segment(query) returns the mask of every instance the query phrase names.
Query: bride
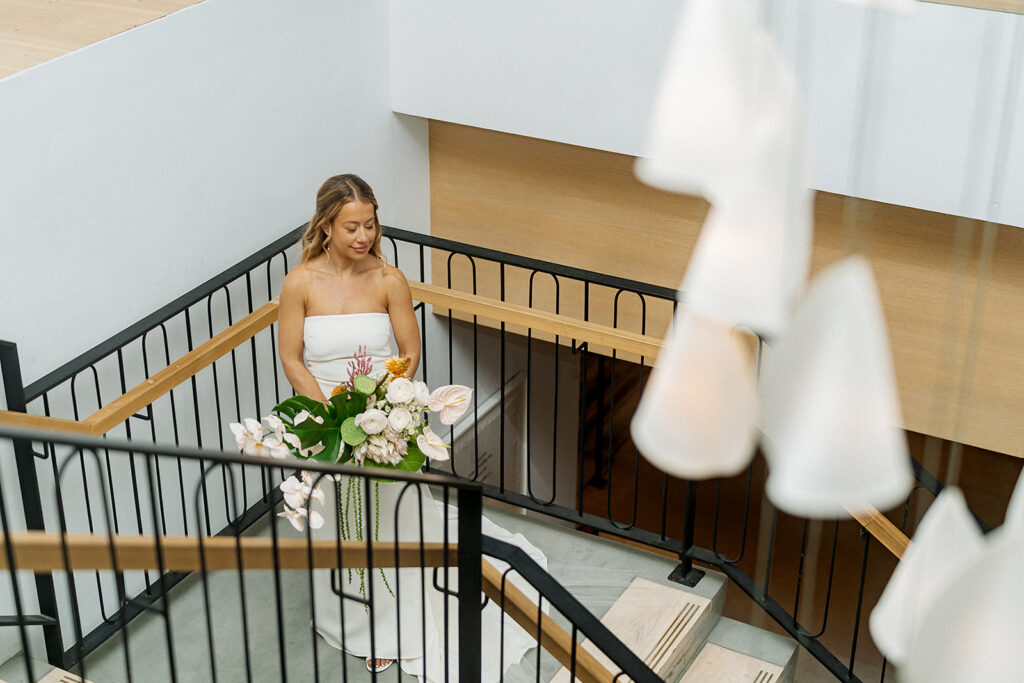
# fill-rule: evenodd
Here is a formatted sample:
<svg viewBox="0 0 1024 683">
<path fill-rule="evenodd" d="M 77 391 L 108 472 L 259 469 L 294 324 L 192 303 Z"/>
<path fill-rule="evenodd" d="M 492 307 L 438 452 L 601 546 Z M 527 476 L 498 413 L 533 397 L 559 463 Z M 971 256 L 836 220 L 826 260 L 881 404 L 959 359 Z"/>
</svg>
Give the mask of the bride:
<svg viewBox="0 0 1024 683">
<path fill-rule="evenodd" d="M 421 352 L 419 332 L 408 283 L 401 271 L 385 262 L 380 248 L 381 230 L 377 215 L 378 203 L 370 186 L 355 174 L 331 176 L 317 192 L 315 213 L 302 237 L 302 263 L 285 277 L 279 301 L 279 352 L 284 371 L 296 393 L 325 401 L 335 387 L 349 379 L 350 364 L 356 355 L 368 355 L 376 374 L 391 354 L 392 335 L 400 357 L 410 359 L 407 376 L 415 375 Z M 444 594 L 433 589 L 432 570 L 409 569 L 362 572 L 343 569 L 313 571 L 314 624 L 319 635 L 331 646 L 366 659 L 367 670 L 381 672 L 399 659 L 403 670 L 431 681 L 457 677 L 457 624 L 444 625 Z M 435 506 L 427 487 L 394 483 L 374 484 L 371 488 L 372 503 L 359 499 L 364 480 L 346 477 L 328 491 L 323 527 L 313 532 L 315 538 L 334 541 L 338 536 L 339 516 L 344 530 L 364 528 L 366 514 L 374 514 L 375 539 L 382 541 L 419 541 L 421 530 L 426 541 L 443 539 L 443 525 L 451 522 L 456 513 Z M 529 635 L 505 618 L 490 605 L 484 610 L 484 636 L 504 639 L 504 651 L 486 653 L 484 678 L 496 680 L 534 644 Z M 485 532 L 515 541 L 544 565 L 544 556 L 519 535 L 513 536 L 484 519 Z M 339 595 L 371 599 L 368 606 Z M 445 675 L 445 641 L 448 645 L 449 673 Z M 449 615 L 458 614 L 455 606 L 448 606 Z"/>
</svg>

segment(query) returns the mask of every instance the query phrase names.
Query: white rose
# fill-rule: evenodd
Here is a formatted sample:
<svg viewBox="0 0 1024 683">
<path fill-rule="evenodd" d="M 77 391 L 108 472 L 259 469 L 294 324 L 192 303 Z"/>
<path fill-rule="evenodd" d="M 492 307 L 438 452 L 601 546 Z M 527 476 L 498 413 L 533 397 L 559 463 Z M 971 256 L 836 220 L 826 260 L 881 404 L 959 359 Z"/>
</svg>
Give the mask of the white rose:
<svg viewBox="0 0 1024 683">
<path fill-rule="evenodd" d="M 369 435 L 375 435 L 380 433 L 388 423 L 388 417 L 382 410 L 375 409 L 369 409 L 359 414 L 355 418 L 355 425 L 363 429 L 363 431 Z"/>
<path fill-rule="evenodd" d="M 399 404 L 406 403 L 412 400 L 414 395 L 414 389 L 412 381 L 404 377 L 400 377 L 391 381 L 389 385 L 385 396 L 388 402 L 395 404 Z"/>
<path fill-rule="evenodd" d="M 388 417 L 388 423 L 390 428 L 396 432 L 400 432 L 408 427 L 412 421 L 412 414 L 407 408 L 400 406 L 392 408 Z"/>
<path fill-rule="evenodd" d="M 426 383 L 421 381 L 414 382 L 413 392 L 414 394 L 413 399 L 417 405 L 424 407 L 429 405 L 431 393 Z"/>
</svg>

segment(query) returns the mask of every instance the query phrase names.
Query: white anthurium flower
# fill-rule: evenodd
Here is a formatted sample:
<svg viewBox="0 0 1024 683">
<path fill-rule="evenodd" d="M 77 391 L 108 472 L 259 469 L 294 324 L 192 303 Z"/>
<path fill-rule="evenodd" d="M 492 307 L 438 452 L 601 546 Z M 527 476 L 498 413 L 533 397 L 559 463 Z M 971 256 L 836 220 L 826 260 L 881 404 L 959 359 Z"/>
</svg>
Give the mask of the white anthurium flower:
<svg viewBox="0 0 1024 683">
<path fill-rule="evenodd" d="M 373 408 L 365 411 L 359 414 L 355 417 L 355 425 L 361 428 L 367 435 L 375 435 L 380 433 L 388 423 L 388 416 L 381 410 Z"/>
<path fill-rule="evenodd" d="M 448 461 L 450 457 L 447 446 L 441 438 L 428 427 L 426 427 L 421 435 L 417 437 L 417 445 L 427 458 L 434 461 Z"/>
<path fill-rule="evenodd" d="M 414 397 L 414 386 L 412 381 L 404 377 L 398 377 L 391 381 L 386 392 L 385 397 L 387 401 L 395 405 L 410 402 Z"/>
<path fill-rule="evenodd" d="M 277 514 L 277 516 L 287 518 L 288 520 L 297 531 L 302 532 L 305 526 L 305 520 L 307 516 L 307 511 L 303 506 L 295 509 L 287 509 Z M 322 526 L 323 520 L 321 516 L 320 523 Z M 313 522 L 311 519 L 311 526 Z"/>
<path fill-rule="evenodd" d="M 461 385 L 448 385 L 437 389 L 431 394 L 429 408 L 432 412 L 439 412 L 441 424 L 451 425 L 464 415 L 470 405 L 469 401 L 473 391 L 471 388 Z"/>
<path fill-rule="evenodd" d="M 309 458 L 314 456 L 323 451 L 324 447 L 322 443 L 316 443 L 308 448 L 299 448 L 300 454 L 304 457 Z"/>
<path fill-rule="evenodd" d="M 388 416 L 388 423 L 390 428 L 396 432 L 400 432 L 408 427 L 412 421 L 412 414 L 408 409 L 402 406 L 395 406 L 390 412 Z"/>
<path fill-rule="evenodd" d="M 284 499 L 287 505 L 294 509 L 298 509 L 304 507 L 309 493 L 309 488 L 302 482 L 294 476 L 290 476 L 278 486 L 284 495 Z"/>
<path fill-rule="evenodd" d="M 418 406 L 427 407 L 430 402 L 430 391 L 426 383 L 421 381 L 415 381 L 413 387 L 413 400 Z"/>
<path fill-rule="evenodd" d="M 298 425 L 310 418 L 315 422 L 322 425 L 324 421 L 322 417 L 312 415 L 307 410 L 303 410 L 295 415 L 293 424 Z"/>
</svg>

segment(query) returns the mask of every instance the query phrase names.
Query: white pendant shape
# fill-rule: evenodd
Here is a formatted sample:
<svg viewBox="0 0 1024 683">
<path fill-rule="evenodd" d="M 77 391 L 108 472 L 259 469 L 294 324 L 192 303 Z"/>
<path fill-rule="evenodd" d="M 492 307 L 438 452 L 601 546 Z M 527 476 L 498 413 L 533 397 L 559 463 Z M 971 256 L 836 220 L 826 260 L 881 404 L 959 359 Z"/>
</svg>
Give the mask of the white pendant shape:
<svg viewBox="0 0 1024 683">
<path fill-rule="evenodd" d="M 631 436 L 641 454 L 656 467 L 673 476 L 690 479 L 702 479 L 737 474 L 751 461 L 756 441 L 757 394 L 755 374 L 748 353 L 729 327 L 679 309 L 676 323 L 665 341 L 631 424 Z"/>
<path fill-rule="evenodd" d="M 927 611 L 909 649 L 906 662 L 899 672 L 899 680 L 908 683 L 962 683 L 966 681 L 1019 681 L 1024 670 L 1024 644 L 1021 634 L 1024 623 L 1024 535 L 1003 533 L 998 530 L 987 537 L 986 552 L 964 572 L 962 577 L 946 587 Z"/>
<path fill-rule="evenodd" d="M 683 6 L 675 35 L 668 52 L 654 104 L 644 157 L 636 161 L 636 174 L 645 183 L 670 191 L 705 195 L 714 201 L 714 188 L 727 181 L 731 171 L 742 166 L 746 153 L 746 128 L 751 124 L 754 94 L 758 71 L 757 53 L 764 40 L 764 33 L 757 23 L 757 6 L 750 0 L 688 0 Z"/>
<path fill-rule="evenodd" d="M 905 662 L 910 644 L 932 606 L 948 585 L 963 578 L 968 568 L 981 557 L 985 550 L 984 538 L 978 525 L 973 518 L 959 489 L 945 488 L 928 510 L 870 617 L 870 633 L 879 650 L 897 666 Z"/>
<path fill-rule="evenodd" d="M 748 196 L 749 200 L 725 203 L 711 209 L 690 259 L 680 291 L 680 299 L 694 312 L 733 325 L 743 325 L 766 337 L 779 336 L 789 322 L 795 302 L 802 293 L 809 267 L 812 238 L 812 217 L 811 192 L 805 191 L 787 207 L 784 194 L 759 194 L 752 191 Z"/>
<path fill-rule="evenodd" d="M 906 498 L 913 480 L 901 418 L 882 307 L 868 262 L 860 257 L 850 257 L 824 270 L 811 283 L 786 332 L 766 355 L 762 367 L 762 415 L 763 444 L 770 468 L 766 491 L 774 504 L 790 514 L 814 518 L 845 518 L 849 511 L 890 508 Z"/>
</svg>

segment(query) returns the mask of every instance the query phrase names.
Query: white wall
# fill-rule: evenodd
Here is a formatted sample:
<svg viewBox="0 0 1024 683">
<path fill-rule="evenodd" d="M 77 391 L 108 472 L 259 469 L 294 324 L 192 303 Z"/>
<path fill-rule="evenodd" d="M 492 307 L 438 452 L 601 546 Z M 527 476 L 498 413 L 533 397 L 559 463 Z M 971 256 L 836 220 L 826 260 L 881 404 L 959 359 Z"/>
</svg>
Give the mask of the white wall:
<svg viewBox="0 0 1024 683">
<path fill-rule="evenodd" d="M 877 14 L 877 24 L 865 26 L 868 14 L 862 7 L 831 0 L 776 0 L 763 3 L 770 23 L 796 60 L 804 88 L 817 163 L 815 188 L 1024 226 L 1024 193 L 1016 192 L 1024 177 L 1024 67 L 1009 72 L 1012 51 L 1024 52 L 1024 16 L 924 3 L 909 16 Z M 471 0 L 392 0 L 392 94 L 395 111 L 631 155 L 640 155 L 661 61 L 670 42 L 681 0 L 648 0 L 628 4 L 609 0 L 525 0 L 486 4 Z M 990 199 L 997 140 L 1001 122 L 1019 123 L 1009 137 L 1004 193 Z M 858 96 L 866 35 L 874 58 L 865 98 Z M 1004 110 L 1005 94 L 1012 78 L 1022 94 Z"/>
<path fill-rule="evenodd" d="M 377 190 L 383 222 L 426 232 L 429 220 L 426 122 L 390 111 L 387 4 L 375 1 L 296 0 L 254 3 L 243 0 L 207 0 L 188 9 L 0 81 L 0 284 L 4 293 L 0 311 L 0 338 L 18 342 L 25 382 L 33 381 L 309 219 L 317 186 L 330 174 L 359 172 Z M 8 444 L 0 444 L 0 475 L 10 496 L 17 479 Z M 20 649 L 15 628 L 0 630 L 0 663 Z M 13 613 L 9 584 L 0 585 L 0 615 Z M 37 629 L 32 629 L 35 657 L 43 653 Z"/>
<path fill-rule="evenodd" d="M 382 204 L 382 221 L 425 231 L 429 217 L 425 122 L 393 114 L 388 100 L 387 4 L 373 1 L 299 0 L 255 3 L 242 0 L 208 0 L 180 12 L 0 81 L 0 232 L 0 275 L 5 292 L 0 337 L 19 343 L 26 382 L 37 378 L 309 219 L 317 186 L 329 175 L 350 170 L 359 173 L 373 185 Z"/>
</svg>

